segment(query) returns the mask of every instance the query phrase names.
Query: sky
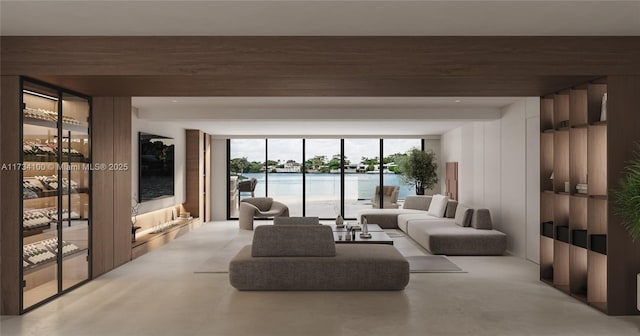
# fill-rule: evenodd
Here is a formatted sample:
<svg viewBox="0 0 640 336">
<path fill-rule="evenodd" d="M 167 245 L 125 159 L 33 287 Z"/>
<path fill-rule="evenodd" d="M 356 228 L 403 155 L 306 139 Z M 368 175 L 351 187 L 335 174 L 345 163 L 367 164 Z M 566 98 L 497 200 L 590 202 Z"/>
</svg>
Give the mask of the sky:
<svg viewBox="0 0 640 336">
<path fill-rule="evenodd" d="M 302 139 L 269 139 L 268 156 L 269 160 L 279 161 L 294 160 L 300 163 L 302 162 Z M 246 157 L 250 161 L 264 162 L 265 144 L 264 139 L 231 139 L 231 158 Z M 362 157 L 375 157 L 379 156 L 379 139 L 345 139 L 345 155 L 352 163 L 359 162 Z M 340 154 L 340 139 L 306 139 L 306 152 L 305 154 L 307 159 L 320 155 L 326 155 L 328 160 L 335 154 Z M 405 153 L 412 147 L 420 148 L 420 139 L 386 139 L 384 142 L 384 157 L 396 153 Z"/>
</svg>

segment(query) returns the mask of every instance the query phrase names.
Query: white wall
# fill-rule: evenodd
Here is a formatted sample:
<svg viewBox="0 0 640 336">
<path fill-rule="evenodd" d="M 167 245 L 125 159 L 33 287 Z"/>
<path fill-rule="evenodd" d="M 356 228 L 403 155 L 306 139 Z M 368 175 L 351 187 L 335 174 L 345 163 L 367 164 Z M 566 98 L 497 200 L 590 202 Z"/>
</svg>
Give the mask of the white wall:
<svg viewBox="0 0 640 336">
<path fill-rule="evenodd" d="M 184 203 L 186 186 L 185 177 L 186 151 L 186 130 L 169 122 L 158 122 L 141 119 L 138 118 L 137 108 L 133 108 L 132 113 L 132 154 L 131 163 L 132 185 L 131 195 L 132 199 L 138 194 L 139 159 L 138 156 L 138 132 L 145 132 L 174 138 L 175 144 L 175 179 L 174 183 L 175 189 L 175 195 L 171 197 L 140 203 L 139 214 L 140 214 Z"/>
<path fill-rule="evenodd" d="M 508 238 L 508 249 L 514 254 L 521 257 L 525 256 L 526 246 L 526 208 L 525 204 L 526 192 L 526 152 L 525 101 L 521 100 L 503 109 L 500 129 L 502 138 L 501 145 L 501 217 L 495 228 L 507 234 Z"/>
<path fill-rule="evenodd" d="M 526 237 L 527 241 L 526 258 L 539 264 L 540 252 L 540 196 L 540 115 L 539 113 L 540 109 L 539 100 L 535 99 L 533 100 L 527 100 L 526 114 L 527 152 L 526 177 L 527 184 L 526 205 L 527 232 Z"/>
<path fill-rule="evenodd" d="M 500 120 L 483 122 L 473 122 L 445 133 L 442 137 L 443 149 L 443 166 L 448 162 L 458 162 L 458 193 L 460 202 L 475 207 L 484 207 L 498 211 L 500 207 L 499 197 L 500 175 Z M 443 185 L 441 192 L 445 193 L 447 187 Z"/>
<path fill-rule="evenodd" d="M 442 137 L 442 148 L 443 164 L 447 162 L 458 162 L 459 174 L 459 201 L 470 206 L 487 208 L 491 211 L 494 227 L 508 235 L 508 251 L 512 254 L 538 262 L 539 244 L 539 183 L 536 179 L 539 162 L 539 99 L 535 97 L 522 99 L 502 109 L 501 119 L 493 121 L 473 122 L 445 133 Z"/>
<path fill-rule="evenodd" d="M 211 165 L 212 175 L 211 180 L 212 184 L 210 190 L 212 191 L 211 198 L 212 220 L 217 221 L 226 220 L 227 212 L 226 205 L 227 207 L 227 168 L 226 164 L 227 160 L 226 145 L 226 139 L 214 138 L 212 139 L 211 154 Z"/>
</svg>

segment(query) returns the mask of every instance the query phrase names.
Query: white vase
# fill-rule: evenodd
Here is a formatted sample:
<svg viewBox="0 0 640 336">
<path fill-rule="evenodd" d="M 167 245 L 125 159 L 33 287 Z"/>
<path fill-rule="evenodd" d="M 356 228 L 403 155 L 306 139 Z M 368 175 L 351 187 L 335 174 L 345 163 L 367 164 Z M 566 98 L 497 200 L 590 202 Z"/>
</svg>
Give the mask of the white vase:
<svg viewBox="0 0 640 336">
<path fill-rule="evenodd" d="M 340 215 L 339 214 L 336 218 L 336 222 L 335 220 L 336 225 L 340 226 L 343 225 L 344 221 L 342 216 Z"/>
<path fill-rule="evenodd" d="M 602 99 L 601 112 L 600 121 L 606 121 L 607 119 L 607 93 L 604 93 Z"/>
</svg>

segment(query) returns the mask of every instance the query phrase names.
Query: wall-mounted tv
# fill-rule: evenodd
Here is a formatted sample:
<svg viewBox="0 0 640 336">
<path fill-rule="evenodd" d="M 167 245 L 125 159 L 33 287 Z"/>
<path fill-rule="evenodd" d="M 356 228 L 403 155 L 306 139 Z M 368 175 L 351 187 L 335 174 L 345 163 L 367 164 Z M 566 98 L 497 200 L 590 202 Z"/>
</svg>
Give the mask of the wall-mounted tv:
<svg viewBox="0 0 640 336">
<path fill-rule="evenodd" d="M 143 202 L 168 197 L 175 196 L 174 183 L 175 179 L 174 172 L 174 156 L 175 144 L 173 138 L 146 133 L 139 132 L 139 179 L 138 188 L 139 202 Z"/>
</svg>

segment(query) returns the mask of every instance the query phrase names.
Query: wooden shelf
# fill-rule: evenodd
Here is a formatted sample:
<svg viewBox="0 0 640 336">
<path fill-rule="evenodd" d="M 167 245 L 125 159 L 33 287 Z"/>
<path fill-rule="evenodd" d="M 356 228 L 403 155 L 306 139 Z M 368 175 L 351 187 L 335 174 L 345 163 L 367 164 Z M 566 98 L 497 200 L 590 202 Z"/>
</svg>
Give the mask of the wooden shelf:
<svg viewBox="0 0 640 336">
<path fill-rule="evenodd" d="M 591 126 L 605 126 L 607 125 L 607 121 L 598 121 L 590 123 Z"/>
<path fill-rule="evenodd" d="M 585 292 L 583 293 L 571 293 L 571 296 L 578 300 L 584 302 L 582 303 L 587 303 L 587 293 Z"/>
<path fill-rule="evenodd" d="M 28 274 L 47 267 L 57 264 L 56 259 L 51 259 L 51 260 L 34 265 L 26 266 L 28 267 L 23 268 L 23 274 Z M 68 259 L 69 259 L 78 255 L 85 254 L 87 254 L 88 249 L 84 248 L 85 249 L 80 249 L 71 253 L 69 253 L 63 256 L 63 260 Z"/>
<path fill-rule="evenodd" d="M 25 116 L 23 119 L 23 123 L 28 125 L 37 126 L 56 129 L 58 124 L 54 121 L 46 120 L 31 118 Z M 63 123 L 62 126 L 63 130 L 71 131 L 75 133 L 82 134 L 88 134 L 88 126 L 83 126 Z"/>
<path fill-rule="evenodd" d="M 199 218 L 190 218 L 192 219 L 176 220 L 178 222 L 169 228 L 159 233 L 143 233 L 136 237 L 136 241 L 132 243 L 132 260 L 159 247 L 177 238 L 199 226 L 201 222 Z"/>
<path fill-rule="evenodd" d="M 606 302 L 588 302 L 589 306 L 590 305 L 601 312 L 608 313 L 608 306 Z"/>
<path fill-rule="evenodd" d="M 603 200 L 607 200 L 608 198 L 608 196 L 606 195 L 588 195 L 589 198 Z"/>
</svg>

